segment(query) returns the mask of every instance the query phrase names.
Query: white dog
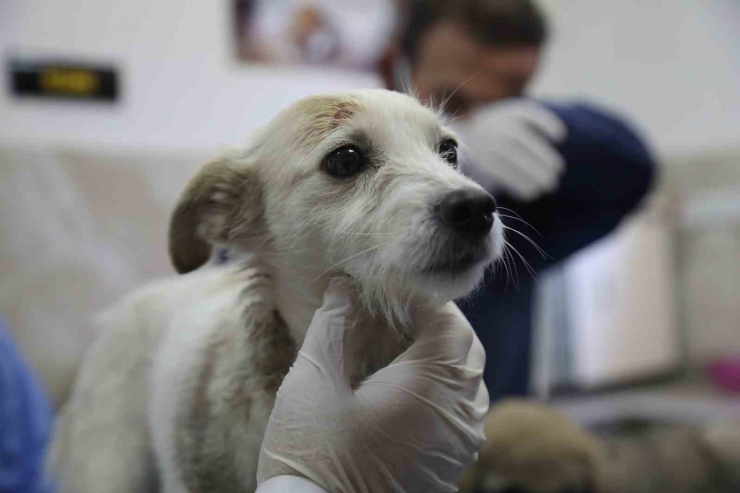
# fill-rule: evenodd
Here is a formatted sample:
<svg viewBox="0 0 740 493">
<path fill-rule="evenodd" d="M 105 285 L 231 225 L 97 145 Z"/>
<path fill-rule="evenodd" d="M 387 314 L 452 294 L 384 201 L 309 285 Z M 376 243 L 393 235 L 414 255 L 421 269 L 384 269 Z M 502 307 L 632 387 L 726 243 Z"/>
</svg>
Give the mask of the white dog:
<svg viewBox="0 0 740 493">
<path fill-rule="evenodd" d="M 181 196 L 170 225 L 170 255 L 180 273 L 193 272 L 208 261 L 213 244 L 242 252 L 242 260 L 232 267 L 209 267 L 141 289 L 99 318 L 100 335 L 82 366 L 73 395 L 58 422 L 50 463 L 64 493 L 137 493 L 161 489 L 168 493 L 253 491 L 260 443 L 278 389 L 331 277 L 349 274 L 360 292 L 365 316 L 352 335 L 357 381 L 398 356 L 413 335 L 389 327 L 403 328 L 409 306 L 422 302 L 443 303 L 474 290 L 487 266 L 502 253 L 504 239 L 492 196 L 457 170 L 458 155 L 456 139 L 443 124 L 438 113 L 399 93 L 374 90 L 307 98 L 280 113 L 245 152 L 206 163 Z"/>
</svg>

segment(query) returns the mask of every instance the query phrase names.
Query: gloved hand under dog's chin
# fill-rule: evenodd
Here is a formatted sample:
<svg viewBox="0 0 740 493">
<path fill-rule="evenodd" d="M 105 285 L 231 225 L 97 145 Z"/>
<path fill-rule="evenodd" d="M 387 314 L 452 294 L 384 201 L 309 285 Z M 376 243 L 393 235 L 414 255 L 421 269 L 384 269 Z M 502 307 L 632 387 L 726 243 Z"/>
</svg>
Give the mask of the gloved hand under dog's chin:
<svg viewBox="0 0 740 493">
<path fill-rule="evenodd" d="M 327 490 L 351 493 L 357 491 L 456 491 L 459 478 L 465 468 L 473 462 L 484 439 L 483 420 L 488 409 L 489 399 L 482 377 L 485 355 L 482 345 L 461 312 L 451 303 L 416 311 L 412 318 L 416 340 L 388 366 L 379 370 L 354 388 L 351 384 L 345 342 L 354 322 L 355 289 L 344 280 L 336 279 L 329 284 L 322 306 L 315 314 L 297 359 L 279 390 L 259 456 L 258 483 L 285 474 L 306 477 Z"/>
</svg>

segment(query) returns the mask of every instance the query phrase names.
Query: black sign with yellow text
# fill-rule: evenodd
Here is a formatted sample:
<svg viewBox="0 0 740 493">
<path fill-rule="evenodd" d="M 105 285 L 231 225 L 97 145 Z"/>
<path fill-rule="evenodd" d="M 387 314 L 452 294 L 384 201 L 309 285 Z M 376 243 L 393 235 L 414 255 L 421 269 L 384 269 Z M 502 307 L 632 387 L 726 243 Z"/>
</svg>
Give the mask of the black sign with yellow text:
<svg viewBox="0 0 740 493">
<path fill-rule="evenodd" d="M 10 87 L 13 95 L 24 97 L 37 97 L 112 102 L 117 100 L 119 93 L 119 86 L 117 72 L 113 67 L 65 62 L 43 61 L 25 61 L 16 59 L 9 62 L 9 67 L 11 82 Z"/>
</svg>

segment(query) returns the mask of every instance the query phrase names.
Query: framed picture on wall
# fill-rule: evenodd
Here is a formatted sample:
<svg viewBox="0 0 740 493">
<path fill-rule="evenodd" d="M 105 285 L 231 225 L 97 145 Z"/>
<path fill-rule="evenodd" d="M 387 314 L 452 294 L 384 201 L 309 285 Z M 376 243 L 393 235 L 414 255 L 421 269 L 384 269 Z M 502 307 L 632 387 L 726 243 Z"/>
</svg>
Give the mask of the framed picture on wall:
<svg viewBox="0 0 740 493">
<path fill-rule="evenodd" d="M 233 0 L 234 37 L 236 58 L 243 62 L 294 65 L 307 65 L 330 66 L 354 70 L 370 71 L 374 68 L 386 47 L 394 29 L 397 15 L 395 0 Z"/>
</svg>

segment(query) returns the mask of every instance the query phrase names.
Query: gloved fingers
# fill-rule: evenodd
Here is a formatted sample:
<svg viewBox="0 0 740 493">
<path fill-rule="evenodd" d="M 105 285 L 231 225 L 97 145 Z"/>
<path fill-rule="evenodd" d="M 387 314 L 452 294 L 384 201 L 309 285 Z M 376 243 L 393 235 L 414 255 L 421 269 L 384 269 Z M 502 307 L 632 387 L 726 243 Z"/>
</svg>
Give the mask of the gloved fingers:
<svg viewBox="0 0 740 493">
<path fill-rule="evenodd" d="M 540 136 L 530 132 L 530 134 L 511 134 L 506 147 L 502 148 L 501 153 L 506 152 L 500 159 L 504 162 L 508 162 L 510 167 L 516 170 L 524 178 L 519 188 L 524 190 L 520 191 L 520 195 L 530 198 L 556 190 L 565 169 L 565 163 L 563 159 L 550 143 Z"/>
<path fill-rule="evenodd" d="M 512 177 L 512 171 L 508 169 L 509 165 L 502 166 L 498 165 L 500 156 L 495 150 L 483 150 L 466 145 L 465 148 L 465 158 L 462 163 L 461 170 L 464 174 L 475 181 L 487 190 L 494 191 L 503 187 L 507 189 L 520 183 L 524 177 L 519 176 L 518 172 L 514 172 Z"/>
<path fill-rule="evenodd" d="M 440 306 L 429 305 L 415 308 L 412 317 L 412 325 L 415 335 L 415 339 L 411 346 L 394 360 L 389 367 L 399 363 L 443 363 L 463 367 L 468 361 L 472 350 L 478 358 L 482 357 L 484 362 L 485 353 L 470 324 L 454 303 L 450 302 Z M 480 363 L 479 359 L 470 362 Z"/>
<path fill-rule="evenodd" d="M 459 453 L 466 449 L 474 454 L 484 441 L 484 421 L 488 409 L 487 390 L 481 388 L 481 375 L 461 378 L 446 378 L 429 366 L 418 368 L 405 365 L 399 367 L 385 378 L 372 378 L 364 382 L 356 392 L 355 396 L 364 409 L 372 410 L 372 414 L 366 417 L 376 423 L 376 428 L 387 430 L 387 435 L 398 436 L 402 431 L 405 444 L 423 449 L 428 440 L 438 440 L 440 435 L 446 436 L 444 441 L 448 444 L 457 443 L 453 448 Z M 425 429 L 418 428 L 423 422 Z"/>
<path fill-rule="evenodd" d="M 526 201 L 533 199 L 542 193 L 545 187 L 547 182 L 540 177 L 535 173 L 521 166 L 510 156 L 500 153 L 492 153 L 488 158 L 488 170 L 482 171 L 471 172 L 471 177 L 477 180 L 477 174 L 481 174 L 485 172 L 488 175 L 485 180 L 485 184 L 479 181 L 480 184 L 488 189 L 503 189 L 518 199 Z"/>
<path fill-rule="evenodd" d="M 483 422 L 489 410 L 490 404 L 490 398 L 489 393 L 485 384 L 484 380 L 481 378 L 476 396 L 473 402 L 474 410 L 477 416 L 480 416 L 481 423 L 481 427 L 483 426 Z"/>
<path fill-rule="evenodd" d="M 543 161 L 531 150 L 533 143 L 520 144 L 511 142 L 508 147 L 491 156 L 491 164 L 495 167 L 500 168 L 500 172 L 505 173 L 509 171 L 510 187 L 531 188 L 538 190 L 552 190 L 558 182 L 558 172 Z"/>
<path fill-rule="evenodd" d="M 474 371 L 480 371 L 482 376 L 485 366 L 486 356 L 485 348 L 480 340 L 474 330 L 472 332 L 473 339 L 464 364 L 466 368 L 469 368 Z"/>
<path fill-rule="evenodd" d="M 413 319 L 416 337 L 411 346 L 388 366 L 371 377 L 374 383 L 394 384 L 418 395 L 424 396 L 434 403 L 453 408 L 460 399 L 470 401 L 474 399 L 481 381 L 485 365 L 485 349 L 467 320 L 454 303 L 448 303 L 441 306 L 431 306 L 417 309 Z"/>
<path fill-rule="evenodd" d="M 354 393 L 355 398 L 382 413 L 388 413 L 386 417 L 391 418 L 400 406 L 418 409 L 430 409 L 450 418 L 455 416 L 466 421 L 482 420 L 487 409 L 487 390 L 481 386 L 483 372 L 447 362 L 396 361 L 364 381 Z"/>
<path fill-rule="evenodd" d="M 344 277 L 338 277 L 331 280 L 323 298 L 323 304 L 315 313 L 299 353 L 297 364 L 303 364 L 302 360 L 315 367 L 327 380 L 331 381 L 339 388 L 346 389 L 350 388 L 349 373 L 350 364 L 345 359 L 345 336 L 353 323 L 357 300 L 356 290 L 351 279 Z"/>
<path fill-rule="evenodd" d="M 446 310 L 437 321 L 425 321 L 430 329 L 423 332 L 406 352 L 389 365 L 366 380 L 355 393 L 356 398 L 374 409 L 374 418 L 390 429 L 401 427 L 406 430 L 425 419 L 437 423 L 433 428 L 449 436 L 448 440 L 458 442 L 455 449 L 475 452 L 484 441 L 483 422 L 489 406 L 489 396 L 482 379 L 485 362 L 485 353 L 481 344 L 468 324 L 460 324 L 458 319 L 449 318 L 451 310 Z M 441 314 L 430 309 L 433 317 Z"/>
<path fill-rule="evenodd" d="M 567 136 L 568 130 L 566 124 L 553 112 L 546 107 L 536 102 L 523 100 L 517 100 L 504 103 L 510 106 L 505 111 L 509 112 L 510 116 L 515 117 L 530 125 L 538 132 L 554 143 L 561 143 Z"/>
<path fill-rule="evenodd" d="M 490 165 L 490 153 L 477 151 L 469 145 L 467 141 L 461 145 L 462 157 L 460 161 L 460 169 L 462 173 L 475 181 L 485 189 L 491 192 L 497 191 L 505 182 L 494 167 Z"/>
<path fill-rule="evenodd" d="M 539 134 L 527 128 L 524 128 L 520 131 L 512 132 L 508 140 L 513 148 L 517 150 L 522 159 L 520 163 L 533 169 L 541 170 L 544 175 L 551 176 L 557 175 L 565 170 L 565 162 L 560 153 L 556 150 L 551 142 Z"/>
<path fill-rule="evenodd" d="M 315 314 L 323 314 L 328 316 L 337 315 L 344 315 L 351 312 L 356 301 L 357 295 L 357 291 L 353 281 L 350 277 L 345 275 L 332 278 L 329 283 L 324 293 L 321 307 L 317 310 Z"/>
<path fill-rule="evenodd" d="M 494 191 L 500 187 L 520 199 L 529 200 L 537 196 L 555 189 L 559 181 L 559 174 L 564 167 L 563 160 L 546 139 L 520 124 L 519 128 L 513 127 L 489 136 L 487 140 L 473 138 L 472 145 L 464 146 L 463 172 L 488 190 Z"/>
<path fill-rule="evenodd" d="M 486 439 L 485 432 L 485 419 L 488 413 L 490 406 L 490 397 L 486 386 L 481 375 L 475 396 L 471 401 L 465 401 L 461 407 L 461 411 L 466 418 L 470 427 L 469 431 L 470 439 L 473 443 L 476 451 L 482 446 Z"/>
</svg>

